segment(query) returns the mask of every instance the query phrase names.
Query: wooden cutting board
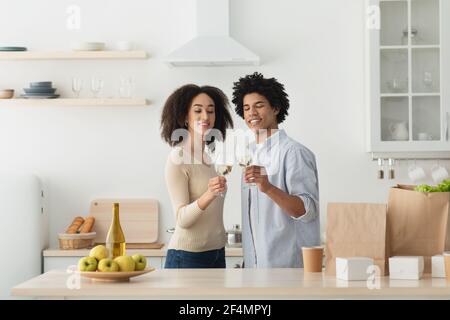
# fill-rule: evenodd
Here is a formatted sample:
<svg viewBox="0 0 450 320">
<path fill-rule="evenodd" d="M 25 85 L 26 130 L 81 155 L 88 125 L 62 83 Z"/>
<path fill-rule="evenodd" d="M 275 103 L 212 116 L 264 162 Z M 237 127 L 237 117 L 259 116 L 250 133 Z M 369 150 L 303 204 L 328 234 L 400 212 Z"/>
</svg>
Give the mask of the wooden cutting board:
<svg viewBox="0 0 450 320">
<path fill-rule="evenodd" d="M 158 238 L 159 215 L 158 210 L 158 204 L 157 200 L 151 199 L 96 199 L 91 202 L 90 209 L 90 215 L 96 218 L 93 230 L 97 233 L 95 240 L 96 243 L 105 243 L 106 237 L 111 224 L 112 218 L 113 203 L 119 203 L 119 212 L 120 222 L 127 244 L 147 244 L 156 242 Z"/>
</svg>

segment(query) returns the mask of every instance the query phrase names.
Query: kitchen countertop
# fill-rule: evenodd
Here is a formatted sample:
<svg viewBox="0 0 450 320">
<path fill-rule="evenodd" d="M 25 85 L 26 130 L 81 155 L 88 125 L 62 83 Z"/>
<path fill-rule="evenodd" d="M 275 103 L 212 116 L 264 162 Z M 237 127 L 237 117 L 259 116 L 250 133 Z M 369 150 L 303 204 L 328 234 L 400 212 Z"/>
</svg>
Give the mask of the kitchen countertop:
<svg viewBox="0 0 450 320">
<path fill-rule="evenodd" d="M 78 289 L 69 289 L 66 284 L 75 279 L 76 273 L 69 274 L 64 270 L 54 270 L 36 277 L 16 286 L 12 290 L 12 295 L 44 298 L 79 299 L 106 298 L 110 299 L 127 298 L 152 299 L 310 299 L 341 299 L 345 298 L 360 299 L 415 299 L 419 298 L 450 299 L 450 284 L 445 279 L 433 278 L 428 274 L 421 280 L 391 280 L 387 277 L 381 277 L 379 289 L 369 289 L 365 281 L 343 281 L 321 273 L 304 274 L 303 269 L 163 269 L 154 271 L 132 279 L 125 283 L 110 283 L 92 282 L 88 279 L 78 278 L 80 285 Z"/>
<path fill-rule="evenodd" d="M 50 248 L 43 251 L 43 257 L 81 257 L 88 256 L 90 249 L 63 250 L 59 249 L 52 249 Z M 149 257 L 165 257 L 167 252 L 166 245 L 160 249 L 127 249 L 127 254 L 132 255 L 138 253 L 144 256 Z M 225 252 L 225 257 L 241 257 L 243 256 L 242 252 L 242 248 L 230 248 L 226 247 Z"/>
</svg>

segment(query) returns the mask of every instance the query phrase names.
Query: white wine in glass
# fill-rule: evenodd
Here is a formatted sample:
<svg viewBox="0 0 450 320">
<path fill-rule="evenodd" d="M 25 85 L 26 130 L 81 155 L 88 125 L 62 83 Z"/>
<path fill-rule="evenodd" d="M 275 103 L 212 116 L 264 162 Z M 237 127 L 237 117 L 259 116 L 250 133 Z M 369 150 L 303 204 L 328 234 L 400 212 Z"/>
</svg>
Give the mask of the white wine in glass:
<svg viewBox="0 0 450 320">
<path fill-rule="evenodd" d="M 246 156 L 242 156 L 239 160 L 239 164 L 240 166 L 245 168 L 246 167 L 251 165 L 253 161 L 253 160 L 251 156 L 252 155 L 244 155 Z"/>
<path fill-rule="evenodd" d="M 253 157 L 249 154 L 247 154 L 239 158 L 239 165 L 245 169 L 247 167 L 252 165 L 253 163 Z M 247 186 L 256 186 L 256 184 L 254 183 L 247 183 Z"/>
<path fill-rule="evenodd" d="M 231 165 L 223 164 L 216 164 L 215 167 L 216 173 L 220 176 L 225 176 L 232 172 L 232 167 Z M 221 197 L 224 197 L 224 193 L 221 192 L 217 194 Z"/>
</svg>

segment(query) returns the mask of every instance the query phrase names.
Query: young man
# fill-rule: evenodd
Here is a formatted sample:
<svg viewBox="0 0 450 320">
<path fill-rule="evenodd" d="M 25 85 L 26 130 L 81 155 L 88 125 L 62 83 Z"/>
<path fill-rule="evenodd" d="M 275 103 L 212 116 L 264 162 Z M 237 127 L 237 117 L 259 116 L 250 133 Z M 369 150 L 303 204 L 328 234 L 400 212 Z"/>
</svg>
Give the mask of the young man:
<svg viewBox="0 0 450 320">
<path fill-rule="evenodd" d="M 238 115 L 242 117 L 255 136 L 257 155 L 257 165 L 250 166 L 245 169 L 242 191 L 243 243 L 244 267 L 257 268 L 303 267 L 301 248 L 305 246 L 315 246 L 320 245 L 319 199 L 317 167 L 314 154 L 304 146 L 291 138 L 282 130 L 278 129 L 279 124 L 283 122 L 288 114 L 289 101 L 283 85 L 274 78 L 265 79 L 262 74 L 256 73 L 243 77 L 234 83 L 233 102 Z M 257 186 L 246 187 L 250 182 Z"/>
</svg>

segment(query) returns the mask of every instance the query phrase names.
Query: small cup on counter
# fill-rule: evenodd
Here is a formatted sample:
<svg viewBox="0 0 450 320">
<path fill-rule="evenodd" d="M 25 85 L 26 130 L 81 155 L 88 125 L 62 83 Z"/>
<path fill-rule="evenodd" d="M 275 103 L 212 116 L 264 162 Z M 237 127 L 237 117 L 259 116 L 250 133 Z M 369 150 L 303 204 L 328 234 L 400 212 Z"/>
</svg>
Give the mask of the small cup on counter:
<svg viewBox="0 0 450 320">
<path fill-rule="evenodd" d="M 315 246 L 317 247 L 302 247 L 302 252 L 304 268 L 304 272 L 322 272 L 323 262 L 323 247 L 319 246 Z"/>
</svg>

